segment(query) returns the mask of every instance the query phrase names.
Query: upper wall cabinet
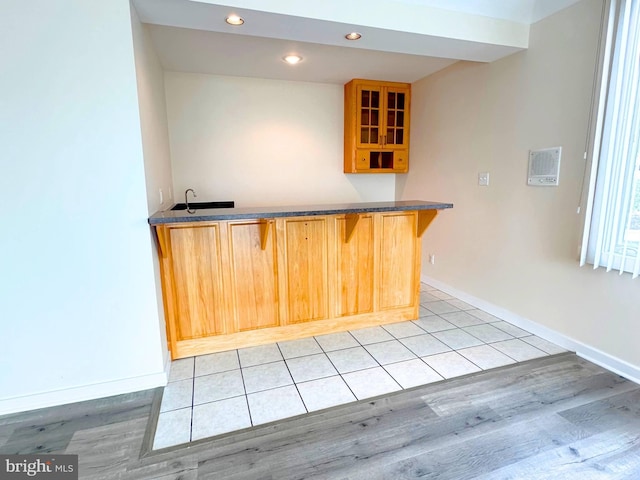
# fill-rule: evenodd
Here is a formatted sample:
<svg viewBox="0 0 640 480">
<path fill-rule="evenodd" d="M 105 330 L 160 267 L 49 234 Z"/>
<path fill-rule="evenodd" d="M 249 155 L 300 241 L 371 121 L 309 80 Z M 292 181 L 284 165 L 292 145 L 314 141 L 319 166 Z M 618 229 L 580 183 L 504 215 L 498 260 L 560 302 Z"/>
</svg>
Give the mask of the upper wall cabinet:
<svg viewBox="0 0 640 480">
<path fill-rule="evenodd" d="M 354 79 L 345 85 L 345 106 L 344 173 L 406 173 L 408 168 L 410 108 L 411 85 L 407 83 L 388 82 Z"/>
</svg>

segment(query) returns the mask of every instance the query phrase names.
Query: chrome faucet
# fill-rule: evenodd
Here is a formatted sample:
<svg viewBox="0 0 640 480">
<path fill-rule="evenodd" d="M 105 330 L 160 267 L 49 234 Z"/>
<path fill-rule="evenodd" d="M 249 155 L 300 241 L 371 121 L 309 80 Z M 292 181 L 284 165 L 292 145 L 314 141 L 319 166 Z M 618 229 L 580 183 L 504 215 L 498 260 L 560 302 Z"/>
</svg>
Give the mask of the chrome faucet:
<svg viewBox="0 0 640 480">
<path fill-rule="evenodd" d="M 185 203 L 187 212 L 191 214 L 195 213 L 196 210 L 191 210 L 189 206 L 188 199 L 188 194 L 190 191 L 195 199 L 197 197 L 197 195 L 193 189 L 190 188 L 185 191 Z"/>
</svg>

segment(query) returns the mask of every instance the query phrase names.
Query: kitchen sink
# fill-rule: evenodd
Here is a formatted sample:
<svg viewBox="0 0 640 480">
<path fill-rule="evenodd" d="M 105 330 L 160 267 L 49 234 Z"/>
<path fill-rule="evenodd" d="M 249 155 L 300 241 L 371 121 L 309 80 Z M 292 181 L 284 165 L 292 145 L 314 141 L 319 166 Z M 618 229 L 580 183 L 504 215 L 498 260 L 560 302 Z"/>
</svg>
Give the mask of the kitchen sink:
<svg viewBox="0 0 640 480">
<path fill-rule="evenodd" d="M 234 208 L 234 201 L 216 201 L 212 202 L 189 202 L 189 208 L 192 210 L 206 209 L 225 208 Z M 171 209 L 172 211 L 179 210 L 186 210 L 188 206 L 184 203 L 176 203 Z"/>
</svg>

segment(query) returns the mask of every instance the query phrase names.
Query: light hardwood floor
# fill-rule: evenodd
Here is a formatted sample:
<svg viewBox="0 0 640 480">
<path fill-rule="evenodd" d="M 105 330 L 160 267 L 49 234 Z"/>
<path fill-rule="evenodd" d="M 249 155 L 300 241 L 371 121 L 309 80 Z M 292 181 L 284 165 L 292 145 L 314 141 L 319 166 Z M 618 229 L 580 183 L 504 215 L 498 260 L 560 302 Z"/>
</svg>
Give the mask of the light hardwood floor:
<svg viewBox="0 0 640 480">
<path fill-rule="evenodd" d="M 193 443 L 188 446 L 149 452 L 152 410 L 158 407 L 158 391 L 149 391 L 0 417 L 0 454 L 51 452 L 79 454 L 81 479 L 347 479 L 581 479 L 640 479 L 640 386 L 570 354 L 561 354 L 411 389 Z"/>
</svg>

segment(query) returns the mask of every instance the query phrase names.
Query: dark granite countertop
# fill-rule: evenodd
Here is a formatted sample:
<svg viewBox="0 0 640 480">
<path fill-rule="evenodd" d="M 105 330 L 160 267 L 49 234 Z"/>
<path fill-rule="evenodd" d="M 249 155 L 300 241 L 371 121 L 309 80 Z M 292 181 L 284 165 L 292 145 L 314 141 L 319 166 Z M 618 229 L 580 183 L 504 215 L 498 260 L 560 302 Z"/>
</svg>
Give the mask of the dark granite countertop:
<svg viewBox="0 0 640 480">
<path fill-rule="evenodd" d="M 148 220 L 150 225 L 187 222 L 266 218 L 325 215 L 338 214 L 393 211 L 427 210 L 452 208 L 454 204 L 417 200 L 410 200 L 406 201 L 374 202 L 312 205 L 294 206 L 259 207 L 200 209 L 191 214 L 184 211 L 176 211 L 168 210 L 155 213 Z"/>
</svg>

